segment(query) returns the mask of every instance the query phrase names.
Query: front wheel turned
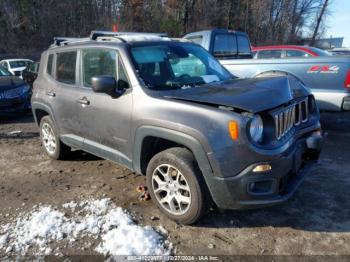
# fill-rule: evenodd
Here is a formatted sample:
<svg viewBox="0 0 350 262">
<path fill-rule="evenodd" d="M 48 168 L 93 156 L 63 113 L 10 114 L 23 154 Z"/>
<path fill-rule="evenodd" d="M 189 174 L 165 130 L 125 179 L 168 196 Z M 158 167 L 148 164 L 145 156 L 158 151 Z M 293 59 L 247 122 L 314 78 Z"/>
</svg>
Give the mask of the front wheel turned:
<svg viewBox="0 0 350 262">
<path fill-rule="evenodd" d="M 147 168 L 146 178 L 148 187 L 153 201 L 163 213 L 172 219 L 183 224 L 193 224 L 203 216 L 209 208 L 208 205 L 208 196 L 206 186 L 204 180 L 193 155 L 190 151 L 184 148 L 171 148 L 155 155 L 151 160 Z"/>
</svg>

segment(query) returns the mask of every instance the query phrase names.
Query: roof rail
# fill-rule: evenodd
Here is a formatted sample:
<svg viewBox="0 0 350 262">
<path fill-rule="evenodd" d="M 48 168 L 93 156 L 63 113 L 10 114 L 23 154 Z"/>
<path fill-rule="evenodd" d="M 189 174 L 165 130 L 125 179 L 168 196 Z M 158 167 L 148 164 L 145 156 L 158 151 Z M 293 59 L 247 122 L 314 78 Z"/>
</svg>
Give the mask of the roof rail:
<svg viewBox="0 0 350 262">
<path fill-rule="evenodd" d="M 121 32 L 103 31 L 92 31 L 90 35 L 90 39 L 93 40 L 97 40 L 98 37 L 113 37 L 132 36 L 152 36 L 163 37 L 167 37 L 167 34 L 165 33 L 152 33 L 134 32 Z"/>
<path fill-rule="evenodd" d="M 124 43 L 128 42 L 124 39 L 120 37 L 116 36 L 100 36 L 96 38 L 96 41 L 113 41 L 117 40 Z"/>
<path fill-rule="evenodd" d="M 89 41 L 93 40 L 94 41 L 112 41 L 117 40 L 125 43 L 131 41 L 150 40 L 169 40 L 166 33 L 153 33 L 131 32 L 121 32 L 101 31 L 92 31 L 89 37 L 82 38 L 70 37 L 54 37 L 54 42 L 51 46 L 60 46 L 67 45 L 72 43 L 76 43 Z"/>
<path fill-rule="evenodd" d="M 83 38 L 67 37 L 54 37 L 54 41 L 53 45 L 57 46 L 66 45 L 69 43 L 78 42 L 82 42 L 90 40 L 89 38 Z"/>
</svg>

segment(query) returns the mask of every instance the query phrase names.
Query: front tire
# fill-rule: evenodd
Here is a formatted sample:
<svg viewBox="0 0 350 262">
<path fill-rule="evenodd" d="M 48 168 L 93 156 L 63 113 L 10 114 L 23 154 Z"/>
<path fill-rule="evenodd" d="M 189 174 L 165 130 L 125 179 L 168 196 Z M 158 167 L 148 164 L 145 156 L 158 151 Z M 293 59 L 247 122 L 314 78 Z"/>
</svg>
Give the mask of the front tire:
<svg viewBox="0 0 350 262">
<path fill-rule="evenodd" d="M 40 136 L 42 144 L 47 155 L 51 158 L 55 160 L 58 160 L 63 159 L 70 153 L 71 149 L 66 145 L 61 142 L 58 135 L 58 132 L 50 116 L 45 116 L 41 119 L 40 124 Z"/>
<path fill-rule="evenodd" d="M 188 150 L 184 148 L 170 148 L 155 155 L 151 160 L 147 168 L 146 176 L 148 188 L 153 202 L 157 205 L 160 210 L 173 220 L 182 224 L 192 224 L 199 220 L 209 209 L 209 200 L 205 183 L 196 161 L 192 153 Z"/>
</svg>

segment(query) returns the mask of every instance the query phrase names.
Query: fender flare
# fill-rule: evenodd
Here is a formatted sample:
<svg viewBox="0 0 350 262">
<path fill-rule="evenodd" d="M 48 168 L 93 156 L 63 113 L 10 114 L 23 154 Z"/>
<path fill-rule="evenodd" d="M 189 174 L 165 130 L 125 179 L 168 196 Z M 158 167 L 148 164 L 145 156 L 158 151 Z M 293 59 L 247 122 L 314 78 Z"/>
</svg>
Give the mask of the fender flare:
<svg viewBox="0 0 350 262">
<path fill-rule="evenodd" d="M 174 130 L 161 127 L 151 126 L 142 126 L 137 129 L 135 135 L 133 155 L 133 168 L 136 172 L 141 173 L 141 155 L 142 145 L 145 138 L 149 136 L 156 137 L 169 140 L 182 145 L 186 147 L 192 151 L 200 169 L 205 178 L 210 175 L 211 176 L 213 175 L 213 171 L 210 164 L 206 153 L 203 147 L 199 141 L 193 137 L 185 133 Z"/>
<path fill-rule="evenodd" d="M 32 110 L 34 119 L 38 126 L 39 125 L 40 125 L 37 118 L 36 111 L 37 110 L 39 109 L 44 111 L 48 113 L 51 117 L 54 122 L 55 123 L 56 123 L 54 115 L 52 109 L 47 105 L 43 103 L 39 102 L 32 102 Z"/>
</svg>

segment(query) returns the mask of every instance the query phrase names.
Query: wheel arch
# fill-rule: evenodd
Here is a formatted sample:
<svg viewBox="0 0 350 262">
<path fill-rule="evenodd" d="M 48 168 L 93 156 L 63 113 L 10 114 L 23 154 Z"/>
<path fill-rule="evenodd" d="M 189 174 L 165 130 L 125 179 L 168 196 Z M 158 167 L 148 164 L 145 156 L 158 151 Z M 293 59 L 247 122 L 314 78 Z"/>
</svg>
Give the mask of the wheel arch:
<svg viewBox="0 0 350 262">
<path fill-rule="evenodd" d="M 32 110 L 35 122 L 36 122 L 39 127 L 40 123 L 40 122 L 42 118 L 43 117 L 47 115 L 51 116 L 52 120 L 55 122 L 54 116 L 52 111 L 50 107 L 44 104 L 37 102 L 33 102 L 32 105 Z"/>
<path fill-rule="evenodd" d="M 150 126 L 143 126 L 137 129 L 135 139 L 133 157 L 133 167 L 136 172 L 143 174 L 145 174 L 145 170 L 150 159 L 157 153 L 168 148 L 178 146 L 184 147 L 192 152 L 204 177 L 211 175 L 213 172 L 206 154 L 204 149 L 199 141 L 193 137 L 187 134 L 181 132 L 160 127 Z M 150 147 L 154 148 L 155 144 L 160 142 L 167 143 L 164 145 L 156 145 L 156 150 L 152 150 L 149 155 L 145 154 L 146 151 L 150 151 Z"/>
</svg>

